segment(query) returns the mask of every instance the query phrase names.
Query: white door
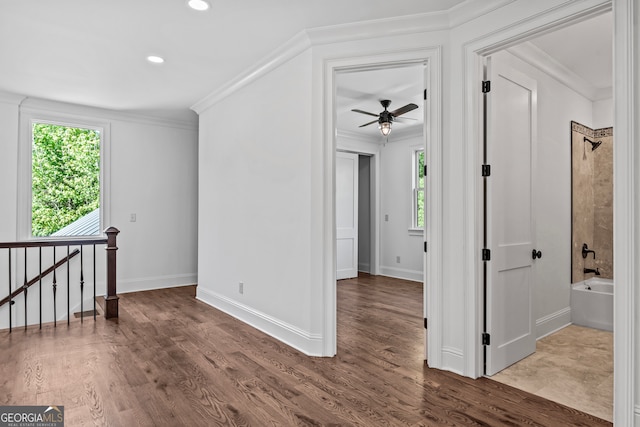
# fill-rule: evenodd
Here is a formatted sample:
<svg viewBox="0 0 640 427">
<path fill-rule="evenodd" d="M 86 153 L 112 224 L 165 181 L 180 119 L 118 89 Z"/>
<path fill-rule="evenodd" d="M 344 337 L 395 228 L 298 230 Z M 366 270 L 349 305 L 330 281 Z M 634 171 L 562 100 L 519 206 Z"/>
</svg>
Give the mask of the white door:
<svg viewBox="0 0 640 427">
<path fill-rule="evenodd" d="M 537 105 L 536 81 L 490 58 L 487 65 L 487 72 L 491 85 L 487 98 L 487 137 L 486 146 L 487 161 L 491 168 L 487 183 L 486 211 L 487 227 L 487 247 L 490 251 L 490 260 L 486 262 L 486 330 L 489 335 L 489 343 L 486 347 L 486 374 L 491 375 L 535 352 L 536 341 L 532 294 L 534 261 L 532 255 L 535 243 L 535 223 L 533 213 L 534 189 L 532 175 L 535 170 L 536 114 Z"/>
<path fill-rule="evenodd" d="M 358 271 L 358 160 L 358 154 L 340 152 L 336 152 L 336 231 L 337 267 L 336 275 L 338 280 L 348 278 L 357 277 Z"/>
</svg>

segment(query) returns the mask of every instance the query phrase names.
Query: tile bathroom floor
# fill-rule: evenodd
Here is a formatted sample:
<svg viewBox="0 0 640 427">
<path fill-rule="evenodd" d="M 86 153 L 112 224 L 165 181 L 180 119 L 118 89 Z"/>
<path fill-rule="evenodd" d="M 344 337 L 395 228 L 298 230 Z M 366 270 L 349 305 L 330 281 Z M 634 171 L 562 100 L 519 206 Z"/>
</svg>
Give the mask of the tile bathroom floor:
<svg viewBox="0 0 640 427">
<path fill-rule="evenodd" d="M 536 352 L 490 378 L 497 381 L 582 411 L 609 421 L 613 421 L 613 333 L 575 325 L 571 325 L 537 341 Z"/>
</svg>

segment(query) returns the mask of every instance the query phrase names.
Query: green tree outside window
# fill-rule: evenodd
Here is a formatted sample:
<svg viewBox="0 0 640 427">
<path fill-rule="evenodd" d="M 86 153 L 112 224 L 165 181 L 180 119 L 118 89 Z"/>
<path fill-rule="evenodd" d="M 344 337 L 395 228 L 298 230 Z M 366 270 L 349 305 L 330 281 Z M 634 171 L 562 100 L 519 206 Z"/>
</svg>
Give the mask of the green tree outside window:
<svg viewBox="0 0 640 427">
<path fill-rule="evenodd" d="M 64 227 L 100 207 L 100 131 L 93 129 L 78 128 L 44 123 L 35 123 L 32 129 L 33 135 L 32 158 L 32 236 L 37 237 L 49 236 Z"/>
</svg>

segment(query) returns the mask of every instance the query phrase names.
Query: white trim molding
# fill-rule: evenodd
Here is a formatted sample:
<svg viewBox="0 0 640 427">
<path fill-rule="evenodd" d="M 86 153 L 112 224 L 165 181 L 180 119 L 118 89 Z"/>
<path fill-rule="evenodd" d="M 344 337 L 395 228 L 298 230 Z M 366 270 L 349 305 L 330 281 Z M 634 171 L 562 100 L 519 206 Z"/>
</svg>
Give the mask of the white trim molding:
<svg viewBox="0 0 640 427">
<path fill-rule="evenodd" d="M 441 354 L 442 363 L 441 361 L 442 368 L 440 369 L 445 369 L 460 375 L 464 375 L 464 354 L 462 350 L 450 347 L 442 347 Z M 434 367 L 429 360 L 428 361 L 429 367 Z"/>
<path fill-rule="evenodd" d="M 100 108 L 62 102 L 30 97 L 24 97 L 21 103 L 21 111 L 26 112 L 48 113 L 52 115 L 69 117 L 95 121 L 96 119 L 101 120 L 113 120 L 158 126 L 189 130 L 197 130 L 198 125 L 197 116 L 193 115 L 193 120 L 188 120 L 174 119 L 163 117 L 157 117 L 135 113 Z"/>
<path fill-rule="evenodd" d="M 566 67 L 530 42 L 524 42 L 524 43 L 508 48 L 507 51 L 523 61 L 529 64 L 552 77 L 581 95 L 592 101 L 596 101 L 613 98 L 613 86 L 602 88 L 596 87 L 589 82 Z"/>
<path fill-rule="evenodd" d="M 0 91 L 0 103 L 4 103 L 14 105 L 20 105 L 25 98 L 26 100 L 26 97 L 24 96 L 12 93 Z"/>
<path fill-rule="evenodd" d="M 516 0 L 485 0 L 481 2 L 473 0 L 466 0 L 450 10 L 428 13 L 424 13 L 344 24 L 304 29 L 294 36 L 233 79 L 192 105 L 191 109 L 199 115 L 231 94 L 257 80 L 313 46 L 323 45 L 384 37 L 448 30 L 511 3 Z"/>
<path fill-rule="evenodd" d="M 118 280 L 118 294 L 122 294 L 134 292 L 153 290 L 187 286 L 197 284 L 198 277 L 197 273 L 185 273 L 180 274 L 150 277 L 145 277 L 123 280 Z M 98 282 L 99 285 L 105 286 L 105 282 Z"/>
<path fill-rule="evenodd" d="M 380 275 L 395 278 L 419 282 L 423 282 L 423 271 L 417 270 L 404 269 L 395 267 L 386 266 L 382 265 L 384 266 L 380 266 Z"/>
<path fill-rule="evenodd" d="M 197 299 L 271 336 L 296 349 L 309 356 L 322 356 L 322 336 L 305 331 L 274 317 L 254 309 L 237 301 L 212 291 L 205 289 L 197 288 Z"/>
<path fill-rule="evenodd" d="M 615 281 L 621 285 L 614 289 L 614 424 L 621 426 L 640 426 L 638 411 L 638 378 L 639 370 L 637 332 L 640 275 L 637 259 L 640 246 L 640 210 L 638 206 L 640 199 L 640 189 L 637 184 L 640 177 L 640 150 L 637 149 L 640 137 L 640 123 L 637 116 L 640 99 L 640 85 L 638 81 L 638 32 L 637 21 L 640 11 L 636 0 L 614 0 L 614 79 L 615 83 L 614 108 L 615 147 L 614 154 L 614 273 Z"/>
<path fill-rule="evenodd" d="M 565 307 L 565 308 L 536 320 L 536 341 L 555 332 L 571 324 L 571 307 Z"/>
</svg>

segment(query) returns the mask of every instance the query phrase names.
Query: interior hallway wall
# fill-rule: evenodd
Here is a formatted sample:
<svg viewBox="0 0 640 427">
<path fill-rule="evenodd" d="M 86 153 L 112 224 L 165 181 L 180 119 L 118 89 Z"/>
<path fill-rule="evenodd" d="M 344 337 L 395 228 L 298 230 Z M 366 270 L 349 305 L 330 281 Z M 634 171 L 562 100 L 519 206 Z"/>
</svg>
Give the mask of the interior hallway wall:
<svg viewBox="0 0 640 427">
<path fill-rule="evenodd" d="M 322 261 L 313 256 L 313 245 L 321 244 L 322 239 L 312 239 L 312 199 L 315 195 L 312 188 L 311 117 L 311 51 L 306 51 L 287 61 L 279 67 L 200 113 L 199 184 L 199 282 L 197 293 L 199 299 L 236 317 L 308 354 L 321 355 L 322 323 L 312 308 L 312 287 L 321 287 L 321 275 L 315 274 L 312 263 Z M 243 291 L 238 290 L 242 281 Z"/>
</svg>

